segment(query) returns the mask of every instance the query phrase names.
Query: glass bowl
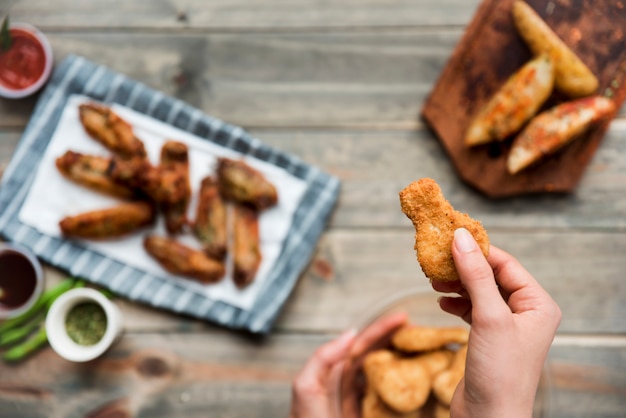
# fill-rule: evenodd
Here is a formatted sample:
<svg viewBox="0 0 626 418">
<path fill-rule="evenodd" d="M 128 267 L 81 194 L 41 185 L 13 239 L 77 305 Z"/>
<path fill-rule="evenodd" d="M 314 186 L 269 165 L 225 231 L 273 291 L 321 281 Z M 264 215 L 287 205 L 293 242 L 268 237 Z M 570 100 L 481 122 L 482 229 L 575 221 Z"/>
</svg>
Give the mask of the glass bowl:
<svg viewBox="0 0 626 418">
<path fill-rule="evenodd" d="M 423 286 L 404 290 L 383 300 L 364 315 L 364 319 L 356 323 L 357 335 L 350 357 L 344 360 L 341 368 L 335 375 L 333 391 L 334 418 L 361 418 L 360 405 L 365 389 L 365 379 L 361 369 L 364 357 L 371 351 L 389 346 L 392 333 L 397 327 L 385 332 L 382 330 L 388 330 L 395 324 L 400 324 L 405 314 L 410 324 L 432 327 L 461 327 L 470 328 L 463 320 L 441 310 L 437 301 L 442 294 L 434 291 L 430 286 Z M 549 368 L 547 363 L 543 370 L 534 405 L 533 418 L 548 418 L 550 389 Z M 381 326 L 382 322 L 387 322 L 387 326 Z"/>
</svg>

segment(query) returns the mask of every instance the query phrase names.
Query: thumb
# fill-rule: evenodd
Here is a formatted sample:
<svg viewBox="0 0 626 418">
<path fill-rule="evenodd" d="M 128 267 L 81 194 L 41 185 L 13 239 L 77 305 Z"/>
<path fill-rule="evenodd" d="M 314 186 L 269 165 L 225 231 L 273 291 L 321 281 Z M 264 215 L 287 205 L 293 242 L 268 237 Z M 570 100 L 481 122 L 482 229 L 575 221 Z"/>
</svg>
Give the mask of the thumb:
<svg viewBox="0 0 626 418">
<path fill-rule="evenodd" d="M 468 293 L 472 304 L 472 318 L 475 319 L 476 315 L 492 315 L 497 316 L 505 312 L 510 313 L 510 310 L 503 299 L 499 291 L 492 269 L 472 235 L 464 228 L 460 228 L 455 230 L 452 248 L 452 253 L 457 271 L 459 275 L 461 282 Z"/>
</svg>

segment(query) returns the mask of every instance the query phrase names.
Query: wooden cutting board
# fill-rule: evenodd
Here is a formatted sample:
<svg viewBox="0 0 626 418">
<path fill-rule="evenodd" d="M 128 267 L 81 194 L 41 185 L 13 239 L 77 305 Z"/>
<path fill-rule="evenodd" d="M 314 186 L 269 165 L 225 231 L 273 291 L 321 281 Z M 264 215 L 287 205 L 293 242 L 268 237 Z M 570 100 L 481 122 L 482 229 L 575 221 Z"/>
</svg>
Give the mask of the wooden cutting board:
<svg viewBox="0 0 626 418">
<path fill-rule="evenodd" d="M 575 188 L 615 114 L 593 127 L 559 152 L 526 171 L 513 176 L 506 171 L 506 161 L 512 138 L 504 142 L 468 149 L 463 142 L 465 131 L 474 116 L 507 79 L 512 74 L 531 58 L 531 53 L 514 27 L 511 11 L 514 0 L 485 0 L 480 6 L 446 66 L 423 108 L 422 116 L 442 143 L 462 179 L 488 196 L 496 198 L 543 192 L 571 192 Z M 626 0 L 527 0 L 529 4 L 598 77 L 600 84 L 598 92 L 615 100 L 618 110 L 626 96 Z M 569 99 L 555 91 L 541 110 Z"/>
</svg>

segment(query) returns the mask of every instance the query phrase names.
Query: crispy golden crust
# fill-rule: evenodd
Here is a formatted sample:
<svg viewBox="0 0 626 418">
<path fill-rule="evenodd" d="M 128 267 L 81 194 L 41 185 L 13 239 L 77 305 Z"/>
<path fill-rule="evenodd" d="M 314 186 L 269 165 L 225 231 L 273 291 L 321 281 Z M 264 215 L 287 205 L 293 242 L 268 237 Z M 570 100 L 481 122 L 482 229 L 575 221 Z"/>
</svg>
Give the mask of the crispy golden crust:
<svg viewBox="0 0 626 418">
<path fill-rule="evenodd" d="M 217 168 L 218 182 L 222 195 L 226 198 L 242 203 L 251 205 L 260 210 L 273 206 L 277 203 L 278 197 L 276 189 L 261 173 L 242 161 L 233 160 L 226 158 L 219 158 Z"/>
<path fill-rule="evenodd" d="M 233 249 L 234 267 L 233 278 L 236 285 L 241 288 L 250 284 L 254 279 L 262 258 L 259 239 L 259 227 L 258 214 L 255 210 L 243 205 L 235 205 L 233 209 Z"/>
<path fill-rule="evenodd" d="M 161 207 L 163 211 L 166 224 L 166 228 L 170 234 L 174 234 L 182 232 L 183 227 L 187 224 L 187 210 L 191 196 L 191 190 L 189 176 L 189 169 L 188 148 L 184 143 L 170 140 L 163 145 L 161 152 L 160 167 L 162 171 L 161 181 L 164 182 L 160 185 L 167 190 L 175 190 L 179 195 L 175 199 L 162 203 Z M 175 191 L 168 194 L 173 195 Z"/>
<path fill-rule="evenodd" d="M 153 223 L 155 216 L 155 211 L 152 205 L 146 202 L 129 202 L 110 208 L 88 212 L 73 216 L 67 217 L 60 221 L 59 225 L 62 232 L 65 236 L 87 239 L 100 239 L 115 238 L 127 235 L 136 231 L 143 227 Z"/>
<path fill-rule="evenodd" d="M 374 388 L 370 385 L 368 385 L 365 395 L 362 401 L 362 418 L 419 418 L 428 416 L 424 414 L 419 410 L 414 411 L 407 413 L 403 413 L 397 412 L 388 407 L 376 392 Z"/>
<path fill-rule="evenodd" d="M 203 245 L 206 253 L 210 256 L 219 260 L 224 259 L 227 251 L 227 217 L 225 204 L 219 192 L 217 184 L 213 178 L 209 176 L 202 180 L 199 195 L 195 221 L 192 226 L 192 230 L 194 234 Z"/>
<path fill-rule="evenodd" d="M 472 219 L 466 214 L 456 211 L 444 197 L 438 185 L 433 179 L 424 178 L 412 183 L 400 192 L 400 199 L 402 211 L 412 221 L 416 231 L 415 236 L 415 247 L 418 261 L 424 273 L 429 279 L 437 281 L 454 281 L 459 279 L 452 256 L 451 247 L 455 230 L 462 227 L 467 229 L 477 241 L 483 253 L 487 257 L 489 250 L 489 240 L 485 230 L 480 222 Z"/>
<path fill-rule="evenodd" d="M 444 347 L 450 344 L 463 344 L 467 343 L 469 336 L 469 331 L 461 327 L 428 327 L 422 326 L 408 325 L 395 332 L 392 338 L 392 343 L 395 348 L 404 352 L 418 352 L 434 350 Z"/>
<path fill-rule="evenodd" d="M 109 175 L 108 169 L 111 162 L 111 158 L 91 155 L 87 155 L 71 151 L 67 151 L 63 156 L 56 158 L 56 165 L 58 169 L 67 179 L 96 191 L 120 198 L 127 199 L 133 197 L 135 193 L 132 188 L 126 186 L 118 183 Z"/>
<path fill-rule="evenodd" d="M 455 354 L 449 368 L 443 371 L 436 376 L 432 384 L 432 388 L 433 392 L 441 404 L 449 407 L 456 388 L 463 377 L 465 372 L 466 359 L 468 346 L 466 345 L 462 345 Z"/>
<path fill-rule="evenodd" d="M 173 239 L 169 238 L 152 235 L 144 238 L 144 246 L 147 252 L 152 256 L 170 273 L 187 277 L 197 280 L 204 283 L 213 283 L 218 281 L 224 276 L 225 270 L 224 264 L 208 257 L 204 252 L 190 248 Z"/>
<path fill-rule="evenodd" d="M 113 152 L 124 158 L 141 157 L 145 157 L 146 154 L 143 142 L 134 136 L 132 126 L 121 118 L 108 107 L 93 103 L 88 103 L 79 105 L 79 114 L 81 122 L 88 134 Z"/>
</svg>

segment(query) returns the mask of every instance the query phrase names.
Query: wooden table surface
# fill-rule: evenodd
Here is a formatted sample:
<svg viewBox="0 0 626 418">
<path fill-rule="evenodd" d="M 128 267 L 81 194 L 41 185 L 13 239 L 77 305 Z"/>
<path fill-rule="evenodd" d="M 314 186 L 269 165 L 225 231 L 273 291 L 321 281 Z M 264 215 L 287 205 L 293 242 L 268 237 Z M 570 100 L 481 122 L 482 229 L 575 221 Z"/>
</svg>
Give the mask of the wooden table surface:
<svg viewBox="0 0 626 418">
<path fill-rule="evenodd" d="M 555 298 L 564 313 L 562 323 L 550 354 L 551 417 L 626 417 L 626 119 L 624 109 L 613 123 L 574 194 L 525 197 L 490 201 L 460 181 L 440 144 L 418 118 L 422 105 L 479 4 L 478 0 L 290 0 L 164 0 L 144 1 L 84 0 L 22 0 L 11 8 L 12 20 L 33 23 L 49 36 L 57 62 L 70 53 L 82 55 L 185 101 L 222 120 L 241 126 L 266 143 L 291 153 L 342 179 L 342 190 L 337 207 L 311 261 L 282 312 L 273 332 L 266 338 L 254 338 L 187 317 L 116 299 L 123 312 L 126 330 L 119 342 L 101 359 L 87 364 L 72 364 L 61 359 L 48 347 L 19 365 L 0 364 L 0 417 L 287 417 L 290 400 L 290 382 L 314 349 L 357 321 L 381 298 L 424 282 L 413 254 L 413 228 L 399 209 L 398 191 L 415 179 L 426 176 L 436 179 L 453 205 L 483 221 L 494 244 L 517 256 Z M 8 164 L 34 106 L 36 98 L 14 101 L 0 100 L 0 173 Z M 65 277 L 65 273 L 46 266 L 48 285 Z M 1 0 L 0 12 L 13 2 Z"/>
</svg>

